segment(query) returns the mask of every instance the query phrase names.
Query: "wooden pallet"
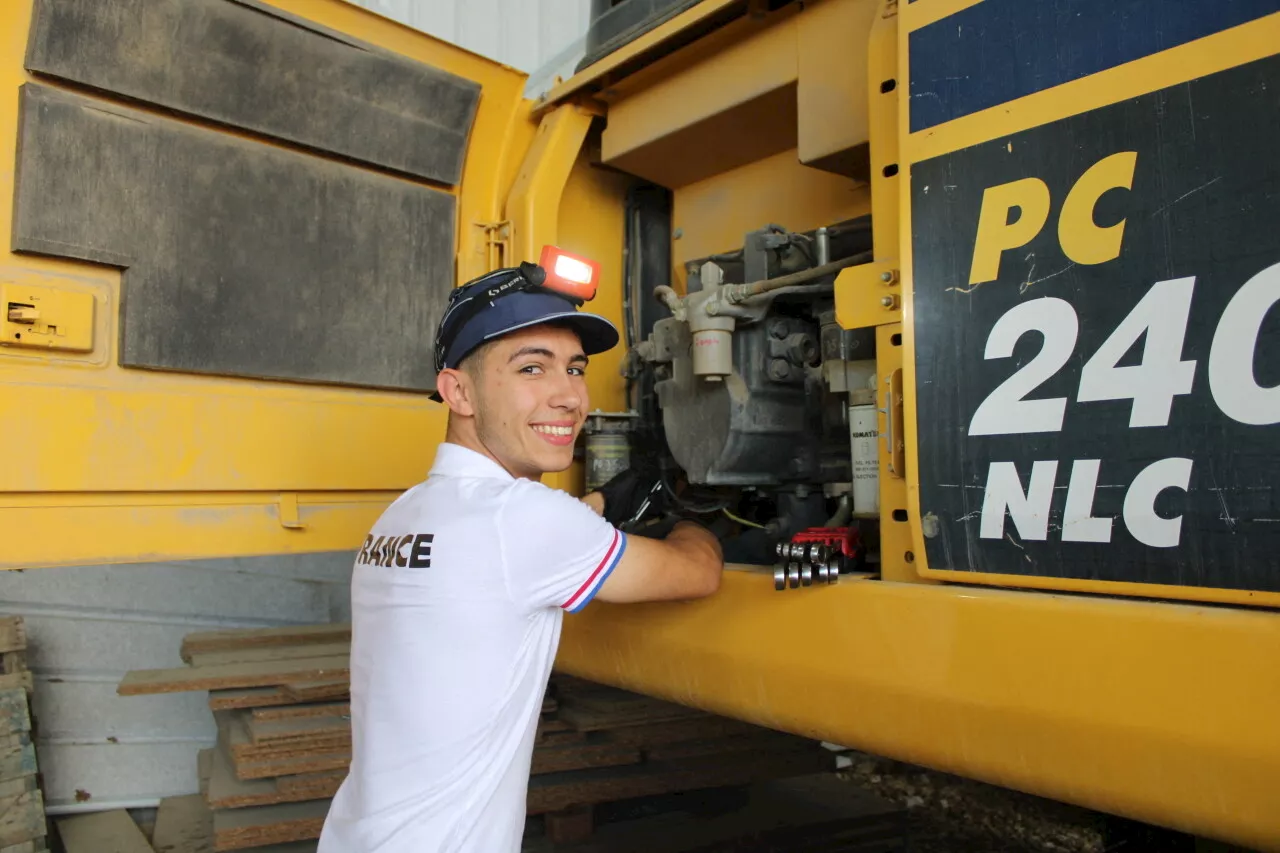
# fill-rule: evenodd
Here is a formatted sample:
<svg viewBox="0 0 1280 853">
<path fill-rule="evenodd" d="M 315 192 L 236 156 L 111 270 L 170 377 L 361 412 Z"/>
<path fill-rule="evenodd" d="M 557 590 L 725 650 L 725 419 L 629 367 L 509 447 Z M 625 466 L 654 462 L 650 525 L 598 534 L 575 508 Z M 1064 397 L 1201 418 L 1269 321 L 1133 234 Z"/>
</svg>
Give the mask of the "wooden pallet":
<svg viewBox="0 0 1280 853">
<path fill-rule="evenodd" d="M 34 743 L 36 724 L 31 712 L 33 684 L 27 665 L 27 637 L 24 619 L 20 616 L 0 617 L 0 709 L 0 853 L 27 851 L 47 851 L 47 824 L 36 752 Z"/>
</svg>

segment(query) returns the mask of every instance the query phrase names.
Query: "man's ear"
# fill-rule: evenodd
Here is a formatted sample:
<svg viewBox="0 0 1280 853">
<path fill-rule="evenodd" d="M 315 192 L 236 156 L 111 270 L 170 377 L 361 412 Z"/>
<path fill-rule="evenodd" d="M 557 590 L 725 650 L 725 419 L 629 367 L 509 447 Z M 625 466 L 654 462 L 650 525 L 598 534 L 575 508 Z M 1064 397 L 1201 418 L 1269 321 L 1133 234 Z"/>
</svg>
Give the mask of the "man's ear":
<svg viewBox="0 0 1280 853">
<path fill-rule="evenodd" d="M 443 401 L 453 412 L 465 417 L 474 416 L 476 405 L 474 380 L 463 371 L 452 368 L 447 368 L 438 372 L 437 381 L 437 389 Z"/>
</svg>

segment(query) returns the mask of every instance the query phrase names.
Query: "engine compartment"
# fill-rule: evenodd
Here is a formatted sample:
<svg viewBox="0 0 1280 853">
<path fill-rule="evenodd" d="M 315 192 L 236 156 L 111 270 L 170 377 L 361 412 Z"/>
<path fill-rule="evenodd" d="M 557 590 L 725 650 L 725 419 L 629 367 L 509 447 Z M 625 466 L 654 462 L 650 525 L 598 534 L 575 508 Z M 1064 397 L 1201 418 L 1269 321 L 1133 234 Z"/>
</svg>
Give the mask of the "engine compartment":
<svg viewBox="0 0 1280 853">
<path fill-rule="evenodd" d="M 655 480 L 650 502 L 627 527 L 638 532 L 658 531 L 678 514 L 692 514 L 721 533 L 728 562 L 774 566 L 776 589 L 835 581 L 842 572 L 865 571 L 875 563 L 879 506 L 875 341 L 873 329 L 845 330 L 836 321 L 834 282 L 841 269 L 871 260 L 871 217 L 861 217 L 802 232 L 771 222 L 745 234 L 740 247 L 687 262 L 684 294 L 659 281 L 665 263 L 645 263 L 644 245 L 661 247 L 660 240 L 645 240 L 642 223 L 628 235 L 627 352 L 623 364 L 631 407 L 626 413 L 593 412 L 585 430 L 587 487 L 594 488 L 628 465 Z"/>
</svg>

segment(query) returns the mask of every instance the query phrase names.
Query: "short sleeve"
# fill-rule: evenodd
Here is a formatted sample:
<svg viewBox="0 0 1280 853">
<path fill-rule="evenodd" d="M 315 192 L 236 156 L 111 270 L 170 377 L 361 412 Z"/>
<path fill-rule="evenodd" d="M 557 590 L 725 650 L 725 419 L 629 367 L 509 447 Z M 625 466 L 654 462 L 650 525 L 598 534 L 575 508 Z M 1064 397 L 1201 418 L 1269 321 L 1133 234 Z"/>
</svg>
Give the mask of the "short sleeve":
<svg viewBox="0 0 1280 853">
<path fill-rule="evenodd" d="M 517 602 L 530 608 L 560 607 L 569 612 L 579 611 L 592 599 L 619 562 L 627 544 L 626 536 L 579 500 L 561 491 L 523 479 L 511 489 L 498 514 L 499 533 L 507 583 L 511 595 Z"/>
</svg>

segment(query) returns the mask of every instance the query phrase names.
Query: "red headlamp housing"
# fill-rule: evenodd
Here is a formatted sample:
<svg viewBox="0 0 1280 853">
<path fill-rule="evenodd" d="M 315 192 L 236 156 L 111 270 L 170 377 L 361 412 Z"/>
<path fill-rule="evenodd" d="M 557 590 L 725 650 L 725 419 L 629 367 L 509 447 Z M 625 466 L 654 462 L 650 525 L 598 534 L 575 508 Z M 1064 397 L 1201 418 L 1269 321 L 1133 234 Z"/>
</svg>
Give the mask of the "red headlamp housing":
<svg viewBox="0 0 1280 853">
<path fill-rule="evenodd" d="M 586 258 L 566 252 L 554 246 L 548 245 L 543 248 L 539 263 L 546 275 L 541 287 L 558 292 L 581 303 L 592 300 L 596 294 L 600 273 L 600 263 Z"/>
</svg>

